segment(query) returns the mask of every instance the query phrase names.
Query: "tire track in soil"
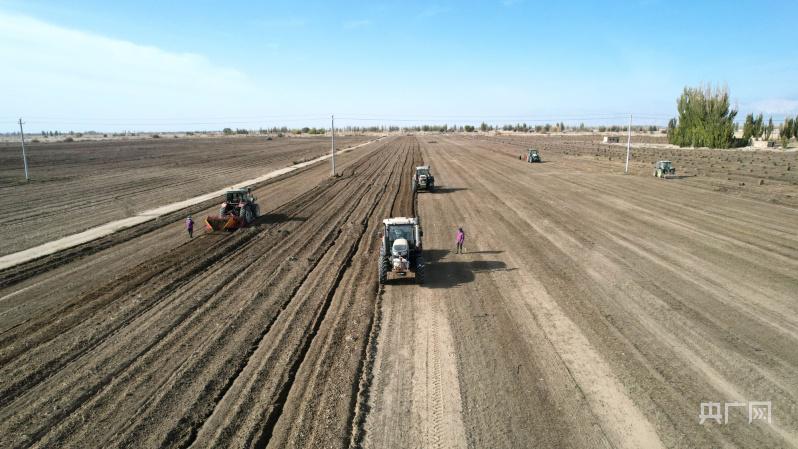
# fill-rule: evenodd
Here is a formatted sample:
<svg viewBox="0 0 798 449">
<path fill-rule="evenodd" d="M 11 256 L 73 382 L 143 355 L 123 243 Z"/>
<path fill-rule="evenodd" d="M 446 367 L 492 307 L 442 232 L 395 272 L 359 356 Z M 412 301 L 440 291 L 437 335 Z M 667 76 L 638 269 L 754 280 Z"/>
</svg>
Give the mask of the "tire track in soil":
<svg viewBox="0 0 798 449">
<path fill-rule="evenodd" d="M 277 324 L 282 330 L 275 330 L 275 336 L 262 341 L 249 361 L 244 373 L 237 378 L 233 387 L 217 406 L 213 414 L 200 431 L 194 445 L 198 447 L 228 447 L 232 444 L 263 448 L 270 440 L 274 426 L 281 414 L 296 373 L 325 318 L 334 294 L 356 251 L 365 228 L 361 223 L 371 215 L 375 206 L 383 195 L 394 170 L 391 170 L 385 184 L 371 183 L 372 188 L 362 196 L 358 210 L 348 221 L 335 243 L 335 249 L 327 253 L 322 261 L 300 288 Z M 339 267 L 334 276 L 328 274 L 330 265 Z M 299 345 L 286 345 L 285 341 L 293 339 L 300 341 Z M 398 153 L 405 152 L 401 147 Z"/>
<path fill-rule="evenodd" d="M 364 232 L 350 268 L 345 274 L 333 298 L 327 316 L 297 373 L 295 381 L 291 387 L 282 416 L 276 424 L 267 447 L 307 447 L 332 446 L 345 447 L 350 443 L 357 414 L 359 389 L 364 372 L 370 336 L 379 325 L 375 299 L 377 290 L 376 273 L 374 269 L 374 255 L 378 253 L 379 239 L 374 238 L 381 225 L 382 219 L 390 214 L 397 195 L 402 191 L 402 181 L 407 179 L 411 161 L 408 157 L 401 172 L 396 172 L 390 183 L 395 193 L 389 196 L 383 195 L 370 217 L 363 222 Z M 403 140 L 415 142 L 414 138 Z"/>
<path fill-rule="evenodd" d="M 163 255 L 151 263 L 141 264 L 128 276 L 133 280 L 126 282 L 127 275 L 71 302 L 67 308 L 56 313 L 57 319 L 44 325 L 34 322 L 18 329 L 14 336 L 19 337 L 9 348 L 0 349 L 0 357 L 8 362 L 15 361 L 13 368 L 21 372 L 17 375 L 0 370 L 0 396 L 5 400 L 0 405 L 12 400 L 21 392 L 34 386 L 39 382 L 96 347 L 112 335 L 159 304 L 164 299 L 200 274 L 216 266 L 224 266 L 245 245 L 259 233 L 249 230 L 229 235 L 204 235 L 179 247 L 177 252 Z M 306 206 L 315 195 L 311 193 L 282 209 L 281 213 L 294 214 Z M 118 319 L 92 323 L 85 319 L 87 314 L 112 316 Z M 72 327 L 81 327 L 73 333 L 79 333 L 82 337 L 73 337 L 65 348 L 64 341 Z M 123 305 L 124 309 L 110 309 L 121 304 L 120 295 L 135 299 Z M 221 245 L 208 254 L 206 242 L 214 243 L 221 240 Z M 6 386 L 9 379 L 20 378 L 25 383 Z M 203 257 L 195 264 L 185 264 L 181 262 L 199 256 Z M 22 360 L 14 360 L 20 354 L 26 357 Z M 91 327 L 93 331 L 83 332 L 86 327 Z M 30 359 L 44 365 L 31 364 Z M 53 315 L 47 315 L 44 322 Z M 11 335 L 3 340 L 11 340 Z M 57 342 L 50 344 L 57 337 Z"/>
<path fill-rule="evenodd" d="M 748 285 L 731 283 L 721 288 L 707 289 L 701 276 L 720 280 L 728 271 L 743 268 L 732 261 L 712 262 L 713 247 L 698 251 L 695 266 L 677 258 L 684 248 L 688 254 L 705 244 L 700 236 L 690 236 L 689 229 L 695 226 L 732 238 L 747 234 L 747 228 L 735 233 L 712 227 L 712 217 L 703 219 L 686 214 L 680 220 L 691 226 L 657 224 L 658 248 L 642 236 L 651 235 L 648 214 L 627 213 L 627 204 L 605 204 L 605 191 L 618 190 L 618 178 L 589 176 L 569 179 L 520 172 L 497 160 L 486 160 L 458 145 L 453 145 L 464 170 L 477 166 L 486 173 L 484 179 L 495 179 L 500 172 L 507 179 L 503 184 L 483 182 L 475 184 L 489 203 L 506 204 L 501 210 L 517 211 L 525 226 L 497 215 L 496 230 L 507 228 L 500 239 L 519 249 L 525 245 L 518 235 L 531 235 L 536 244 L 520 254 L 531 273 L 538 273 L 547 291 L 617 374 L 637 408 L 652 422 L 666 445 L 756 445 L 757 441 L 779 446 L 793 438 L 775 423 L 772 429 L 751 428 L 745 432 L 732 426 L 714 428 L 696 427 L 693 405 L 709 397 L 746 397 L 766 395 L 788 408 L 795 404 L 793 381 L 784 368 L 795 365 L 794 352 L 787 351 L 789 346 L 769 328 L 749 322 L 757 313 L 741 314 L 733 309 L 764 300 L 761 294 L 741 293 Z M 660 188 L 640 183 L 640 192 L 622 194 L 623 201 L 634 203 Z M 542 186 L 536 198 L 513 194 L 531 181 Z M 697 191 L 686 197 L 685 189 L 673 197 L 676 205 L 702 196 L 713 197 L 711 193 Z M 752 281 L 756 285 L 794 282 L 771 275 Z M 595 380 L 581 383 L 589 393 L 596 385 L 594 368 L 589 376 Z M 750 339 L 737 337 L 756 328 L 759 335 Z M 588 184 L 594 193 L 588 195 L 574 184 Z M 765 221 L 785 211 L 773 206 Z M 784 415 L 778 422 L 787 423 L 795 418 Z M 748 201 L 729 200 L 740 208 Z M 673 257 L 674 263 L 663 264 L 661 260 Z M 602 420 L 612 415 L 596 412 Z M 649 202 L 649 209 L 659 203 Z M 738 296 L 740 301 L 727 301 Z M 728 391 L 743 392 L 741 396 Z"/>
<path fill-rule="evenodd" d="M 362 371 L 358 384 L 358 391 L 352 420 L 351 431 L 350 447 L 361 447 L 365 436 L 366 419 L 371 409 L 369 402 L 371 397 L 372 382 L 375 375 L 375 362 L 382 325 L 383 307 L 383 288 L 379 286 L 375 301 L 373 324 L 368 336 Z M 417 198 L 412 187 L 412 177 L 416 166 L 423 165 L 423 161 L 418 140 L 413 139 L 409 153 L 410 163 L 405 162 L 400 181 L 399 190 L 391 206 L 391 217 L 415 217 L 417 208 Z"/>
<path fill-rule="evenodd" d="M 334 191 L 329 195 L 334 198 L 339 197 L 346 198 L 353 197 L 353 193 L 357 190 L 357 186 L 353 187 L 355 188 L 349 189 L 353 191 L 342 196 L 339 191 Z M 334 202 L 327 201 L 324 205 L 324 207 L 332 213 L 334 214 L 336 209 L 335 204 L 332 203 Z M 314 200 L 318 203 L 325 203 L 326 198 L 322 198 L 322 199 L 315 198 Z M 310 198 L 315 197 L 317 192 L 311 192 L 305 197 Z M 91 391 L 86 396 L 96 393 L 96 387 L 95 389 L 91 389 Z M 126 369 L 131 364 L 126 364 L 121 367 L 121 369 Z M 256 257 L 251 260 L 249 264 L 254 263 L 254 262 L 259 259 Z M 160 335 L 161 338 L 157 338 L 155 339 L 156 343 L 158 341 L 166 335 Z M 244 233 L 242 230 L 241 233 L 237 233 L 236 235 L 243 235 Z M 145 348 L 145 352 L 153 347 L 149 347 Z M 358 165 L 354 166 L 352 170 L 357 170 L 357 166 Z M 215 293 L 212 289 L 211 291 L 211 297 Z M 264 233 L 258 233 L 259 236 L 262 237 Z M 284 226 L 290 226 L 292 222 L 288 222 L 290 223 Z M 130 363 L 135 360 L 136 360 L 136 357 L 133 357 L 132 361 Z M 61 413 L 60 417 L 61 416 L 65 415 L 65 413 Z M 116 377 L 115 373 L 114 375 L 109 376 L 112 377 Z M 69 407 L 73 410 L 74 410 L 75 407 Z M 335 188 L 336 184 L 333 184 L 333 188 Z M 240 266 L 236 268 L 240 269 L 242 267 Z M 189 310 L 189 314 L 193 311 Z M 347 185 L 351 184 L 352 183 L 347 183 Z M 264 240 L 262 238 L 258 240 Z M 82 401 L 78 401 L 79 404 Z M 351 173 L 349 176 L 351 177 Z M 271 240 L 275 240 L 277 239 L 273 239 Z M 5 424 L 8 425 L 8 423 Z M 369 160 L 371 159 L 370 157 Z M 296 226 L 295 224 L 294 227 Z M 221 283 L 224 284 L 226 283 Z"/>
<path fill-rule="evenodd" d="M 452 332 L 442 307 L 450 307 L 449 300 L 439 289 L 416 285 L 412 282 L 398 282 L 385 286 L 379 297 L 381 301 L 380 313 L 384 318 L 370 361 L 373 371 L 373 378 L 363 395 L 368 402 L 351 446 L 373 448 L 408 447 L 465 447 L 467 443 L 462 420 L 462 409 Z M 435 249 L 441 237 L 440 220 L 434 208 L 418 212 L 426 221 L 428 238 L 424 245 L 429 250 L 431 266 L 436 270 L 439 251 Z M 416 201 L 437 202 L 444 198 L 442 191 L 415 195 Z M 426 165 L 428 161 L 421 161 L 421 151 L 415 165 Z M 441 174 L 433 164 L 433 171 Z M 434 270 L 431 279 L 436 277 Z"/>
</svg>

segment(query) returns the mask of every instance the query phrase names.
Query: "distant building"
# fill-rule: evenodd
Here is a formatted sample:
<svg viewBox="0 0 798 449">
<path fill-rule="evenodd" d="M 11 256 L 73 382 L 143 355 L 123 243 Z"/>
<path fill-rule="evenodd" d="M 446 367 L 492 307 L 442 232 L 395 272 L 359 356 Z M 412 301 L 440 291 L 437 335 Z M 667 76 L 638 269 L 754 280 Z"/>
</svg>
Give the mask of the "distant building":
<svg viewBox="0 0 798 449">
<path fill-rule="evenodd" d="M 619 143 L 620 139 L 620 137 L 618 136 L 604 136 L 603 139 L 603 143 Z"/>
</svg>

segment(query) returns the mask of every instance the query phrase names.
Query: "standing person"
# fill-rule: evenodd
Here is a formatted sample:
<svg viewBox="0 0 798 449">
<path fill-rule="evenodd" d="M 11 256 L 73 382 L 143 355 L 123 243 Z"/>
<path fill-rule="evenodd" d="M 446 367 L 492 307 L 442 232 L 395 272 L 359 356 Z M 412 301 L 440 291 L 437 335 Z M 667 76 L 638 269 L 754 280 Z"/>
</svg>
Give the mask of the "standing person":
<svg viewBox="0 0 798 449">
<path fill-rule="evenodd" d="M 186 229 L 190 238 L 193 238 L 193 230 L 194 222 L 190 214 L 187 218 L 185 223 Z"/>
<path fill-rule="evenodd" d="M 462 227 L 459 227 L 456 235 L 457 253 L 463 253 L 463 248 L 465 237 L 464 231 L 463 231 Z"/>
</svg>

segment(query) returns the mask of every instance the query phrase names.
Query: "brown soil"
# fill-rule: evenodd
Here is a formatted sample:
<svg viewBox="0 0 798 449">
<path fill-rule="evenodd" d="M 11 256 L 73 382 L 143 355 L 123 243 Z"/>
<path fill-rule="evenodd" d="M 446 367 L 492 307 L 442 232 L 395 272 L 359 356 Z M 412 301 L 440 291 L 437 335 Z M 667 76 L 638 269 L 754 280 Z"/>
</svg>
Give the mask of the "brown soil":
<svg viewBox="0 0 798 449">
<path fill-rule="evenodd" d="M 751 191 L 750 197 L 714 190 L 689 178 L 661 181 L 649 176 L 622 176 L 616 162 L 567 153 L 571 148 L 546 148 L 542 165 L 518 161 L 519 144 L 451 137 L 420 139 L 411 136 L 380 141 L 341 156 L 342 177 L 327 179 L 327 164 L 320 164 L 257 189 L 270 206 L 258 226 L 227 235 L 204 235 L 189 241 L 179 223 L 163 226 L 73 260 L 67 259 L 0 290 L 0 429 L 4 447 L 571 447 L 798 447 L 797 315 L 798 265 L 797 209 L 771 203 L 763 191 Z M 376 260 L 382 218 L 416 213 L 423 217 L 428 282 L 422 287 L 401 279 L 378 290 Z M 772 400 L 773 423 L 748 424 L 745 415 L 733 415 L 727 425 L 698 424 L 700 402 Z M 432 164 L 437 190 L 412 197 L 409 182 L 413 165 Z M 465 228 L 467 254 L 452 254 L 456 226 Z"/>
<path fill-rule="evenodd" d="M 268 142 L 265 137 L 211 138 L 89 141 L 29 144 L 27 148 L 32 182 L 25 183 L 19 147 L 10 143 L 0 144 L 0 211 L 4 212 L 4 222 L 0 234 L 0 256 L 18 251 L 143 211 L 220 189 L 240 181 L 254 178 L 273 170 L 318 157 L 330 151 L 329 138 L 275 138 Z M 343 137 L 335 142 L 338 148 L 345 148 L 370 139 L 363 137 Z"/>
</svg>

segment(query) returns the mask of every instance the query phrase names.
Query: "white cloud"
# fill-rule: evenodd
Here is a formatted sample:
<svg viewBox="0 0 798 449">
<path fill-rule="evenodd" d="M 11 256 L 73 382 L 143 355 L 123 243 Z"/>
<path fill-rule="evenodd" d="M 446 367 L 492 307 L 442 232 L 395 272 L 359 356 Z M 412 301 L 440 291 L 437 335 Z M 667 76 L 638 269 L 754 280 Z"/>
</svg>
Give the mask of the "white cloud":
<svg viewBox="0 0 798 449">
<path fill-rule="evenodd" d="M 99 118 L 96 123 L 106 123 L 111 118 L 126 118 L 139 122 L 148 117 L 185 121 L 195 117 L 222 117 L 247 113 L 247 104 L 253 109 L 265 95 L 243 72 L 214 64 L 202 55 L 191 53 L 177 53 L 50 24 L 30 17 L 0 12 L 0 52 L 3 56 L 3 68 L 0 72 L 0 85 L 5 86 L 0 112 L 0 117 L 13 116 L 71 119 L 73 124 L 79 118 Z M 85 127 L 74 124 L 74 129 L 110 129 L 114 127 L 86 123 Z M 55 119 L 47 124 L 58 126 Z M 3 122 L 0 131 L 8 130 Z"/>
<path fill-rule="evenodd" d="M 779 98 L 774 98 L 770 99 L 767 99 L 755 102 L 750 105 L 750 110 L 767 114 L 791 114 L 798 113 L 798 100 Z"/>
</svg>

